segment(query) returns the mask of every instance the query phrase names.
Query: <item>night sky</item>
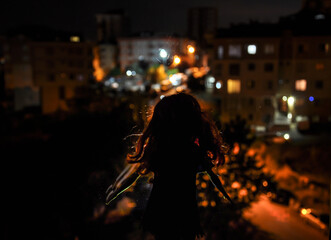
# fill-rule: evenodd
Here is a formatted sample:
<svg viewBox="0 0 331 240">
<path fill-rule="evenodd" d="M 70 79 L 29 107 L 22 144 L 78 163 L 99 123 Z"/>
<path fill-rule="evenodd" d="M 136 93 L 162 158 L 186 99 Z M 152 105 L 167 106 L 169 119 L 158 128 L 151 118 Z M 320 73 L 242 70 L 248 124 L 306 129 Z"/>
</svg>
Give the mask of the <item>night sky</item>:
<svg viewBox="0 0 331 240">
<path fill-rule="evenodd" d="M 165 1 L 145 0 L 119 0 L 115 1 L 111 0 L 95 0 L 91 1 L 83 0 L 46 0 L 22 1 L 13 0 L 9 1 L 2 1 L 0 8 L 0 33 L 5 33 L 6 29 L 19 25 L 26 24 L 41 24 L 49 26 L 59 30 L 74 31 L 82 32 L 88 39 L 95 40 L 96 27 L 95 14 L 113 9 L 125 8 L 131 18 L 131 27 L 133 32 L 142 31 L 155 31 L 160 32 L 185 34 L 187 27 L 187 9 L 191 7 L 206 6 L 211 6 L 219 8 L 219 27 L 226 27 L 231 23 L 248 22 L 250 19 L 271 22 L 277 21 L 280 16 L 285 16 L 296 12 L 300 9 L 302 0 L 169 0 Z"/>
</svg>

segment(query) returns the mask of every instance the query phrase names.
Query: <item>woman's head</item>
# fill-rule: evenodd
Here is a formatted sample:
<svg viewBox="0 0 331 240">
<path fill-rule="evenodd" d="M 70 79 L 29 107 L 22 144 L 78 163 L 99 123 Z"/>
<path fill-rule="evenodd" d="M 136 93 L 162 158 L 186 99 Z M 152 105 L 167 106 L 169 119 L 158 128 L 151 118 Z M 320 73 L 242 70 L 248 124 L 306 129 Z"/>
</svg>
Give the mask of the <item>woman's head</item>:
<svg viewBox="0 0 331 240">
<path fill-rule="evenodd" d="M 179 93 L 162 98 L 155 107 L 153 113 L 152 117 L 149 124 L 151 135 L 159 140 L 175 139 L 185 139 L 189 141 L 195 140 L 201 130 L 201 109 L 199 104 L 196 99 L 192 96 L 184 93 Z"/>
<path fill-rule="evenodd" d="M 210 159 L 213 163 L 220 164 L 224 163 L 224 153 L 225 149 L 221 137 L 217 128 L 211 120 L 209 120 L 206 113 L 202 111 L 199 103 L 193 96 L 183 93 L 180 93 L 168 96 L 161 99 L 156 105 L 151 118 L 142 134 L 138 140 L 135 154 L 129 155 L 128 162 L 139 162 L 148 163 L 148 153 L 149 149 L 153 149 L 154 153 L 158 151 L 158 146 L 162 146 L 166 142 L 176 142 L 192 144 L 196 144 L 204 153 L 205 157 Z"/>
</svg>

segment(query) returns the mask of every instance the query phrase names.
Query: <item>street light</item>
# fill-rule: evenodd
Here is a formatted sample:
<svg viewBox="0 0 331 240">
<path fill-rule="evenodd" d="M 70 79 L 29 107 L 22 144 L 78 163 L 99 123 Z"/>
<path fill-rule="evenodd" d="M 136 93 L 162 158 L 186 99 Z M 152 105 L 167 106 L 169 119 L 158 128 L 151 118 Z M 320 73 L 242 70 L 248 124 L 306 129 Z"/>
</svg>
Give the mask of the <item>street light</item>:
<svg viewBox="0 0 331 240">
<path fill-rule="evenodd" d="M 161 58 L 165 59 L 168 55 L 167 51 L 164 49 L 160 49 L 160 50 L 159 54 Z"/>
<path fill-rule="evenodd" d="M 174 58 L 174 62 L 177 66 L 181 61 L 181 60 L 179 56 L 175 55 Z"/>
<path fill-rule="evenodd" d="M 191 54 L 195 52 L 195 48 L 191 45 L 188 45 L 187 48 L 189 53 L 191 53 Z"/>
</svg>

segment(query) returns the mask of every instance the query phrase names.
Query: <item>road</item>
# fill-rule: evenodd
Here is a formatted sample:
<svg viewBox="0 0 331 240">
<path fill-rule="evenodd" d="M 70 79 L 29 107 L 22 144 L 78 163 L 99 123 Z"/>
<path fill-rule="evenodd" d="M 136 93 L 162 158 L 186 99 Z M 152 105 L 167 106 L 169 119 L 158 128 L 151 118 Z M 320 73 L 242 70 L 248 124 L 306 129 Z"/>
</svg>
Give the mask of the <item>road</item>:
<svg viewBox="0 0 331 240">
<path fill-rule="evenodd" d="M 250 208 L 244 211 L 243 216 L 261 229 L 273 235 L 276 240 L 326 240 L 329 238 L 327 236 L 317 229 L 309 225 L 302 220 L 298 213 L 291 210 L 287 207 L 282 205 L 271 202 L 267 197 L 262 195 L 258 202 L 253 203 Z"/>
</svg>

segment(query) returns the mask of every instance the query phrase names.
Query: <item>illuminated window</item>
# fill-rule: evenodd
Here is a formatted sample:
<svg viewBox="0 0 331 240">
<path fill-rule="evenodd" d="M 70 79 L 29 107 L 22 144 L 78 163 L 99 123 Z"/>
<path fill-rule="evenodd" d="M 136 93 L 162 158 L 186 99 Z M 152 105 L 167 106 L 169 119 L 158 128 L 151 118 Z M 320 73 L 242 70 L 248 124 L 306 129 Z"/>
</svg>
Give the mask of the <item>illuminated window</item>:
<svg viewBox="0 0 331 240">
<path fill-rule="evenodd" d="M 229 94 L 236 93 L 240 93 L 241 85 L 240 80 L 238 80 L 228 79 L 227 84 L 227 91 Z"/>
<path fill-rule="evenodd" d="M 318 63 L 315 65 L 315 69 L 318 70 L 324 70 L 324 64 L 322 63 Z"/>
<path fill-rule="evenodd" d="M 80 37 L 78 36 L 71 36 L 70 39 L 71 42 L 80 42 Z"/>
<path fill-rule="evenodd" d="M 241 56 L 241 45 L 229 45 L 229 51 L 228 53 L 230 57 L 235 57 L 240 58 Z"/>
<path fill-rule="evenodd" d="M 256 45 L 252 44 L 250 45 L 248 45 L 247 48 L 247 53 L 251 55 L 255 55 L 257 50 L 257 49 Z"/>
<path fill-rule="evenodd" d="M 275 48 L 273 44 L 266 44 L 264 47 L 264 53 L 267 54 L 273 54 L 275 52 Z"/>
<path fill-rule="evenodd" d="M 305 79 L 299 79 L 301 80 L 296 80 L 295 83 L 295 87 L 296 91 L 306 91 L 307 85 L 307 80 Z"/>
<path fill-rule="evenodd" d="M 224 47 L 222 46 L 218 46 L 217 54 L 217 58 L 219 59 L 223 59 L 224 55 Z"/>
</svg>

